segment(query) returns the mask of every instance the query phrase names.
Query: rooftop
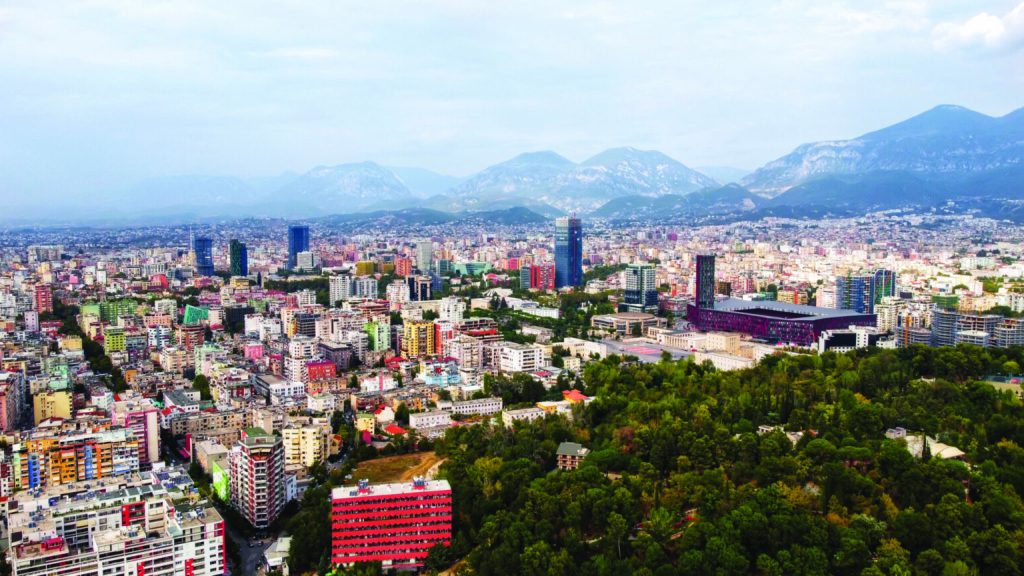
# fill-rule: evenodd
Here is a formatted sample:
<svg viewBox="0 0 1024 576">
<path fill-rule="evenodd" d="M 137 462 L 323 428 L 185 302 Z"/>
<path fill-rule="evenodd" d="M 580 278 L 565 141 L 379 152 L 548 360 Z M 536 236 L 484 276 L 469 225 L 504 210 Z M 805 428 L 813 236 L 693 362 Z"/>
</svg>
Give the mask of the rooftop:
<svg viewBox="0 0 1024 576">
<path fill-rule="evenodd" d="M 558 447 L 556 454 L 559 455 L 585 457 L 590 451 L 578 443 L 568 442 L 562 442 Z"/>
<path fill-rule="evenodd" d="M 773 301 L 750 301 L 734 298 L 728 298 L 715 301 L 714 310 L 745 314 L 795 320 L 814 320 L 820 318 L 839 318 L 849 316 L 862 316 L 865 315 L 851 310 L 835 309 Z"/>
<path fill-rule="evenodd" d="M 450 491 L 451 487 L 447 480 L 427 480 L 422 483 L 422 488 L 417 488 L 414 482 L 409 482 L 382 484 L 372 484 L 368 486 L 368 492 L 360 492 L 359 485 L 334 488 L 332 492 L 332 500 L 373 496 L 386 496 L 420 492 Z"/>
</svg>

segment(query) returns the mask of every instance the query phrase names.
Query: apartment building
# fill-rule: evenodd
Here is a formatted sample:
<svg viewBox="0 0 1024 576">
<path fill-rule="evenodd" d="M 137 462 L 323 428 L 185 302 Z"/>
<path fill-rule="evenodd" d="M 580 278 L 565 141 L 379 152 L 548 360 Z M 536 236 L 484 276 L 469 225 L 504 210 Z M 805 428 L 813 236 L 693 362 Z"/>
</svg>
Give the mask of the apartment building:
<svg viewBox="0 0 1024 576">
<path fill-rule="evenodd" d="M 171 576 L 222 576 L 226 570 L 224 521 L 215 508 L 191 502 L 191 481 L 183 469 L 172 468 L 145 474 L 80 482 L 15 494 L 6 505 L 11 538 L 8 554 L 13 576 L 92 576 L 96 575 Z"/>
<path fill-rule="evenodd" d="M 503 372 L 528 372 L 537 370 L 544 366 L 544 351 L 542 347 L 509 342 L 501 346 L 499 350 L 499 369 Z"/>
<path fill-rule="evenodd" d="M 67 433 L 38 429 L 26 438 L 12 446 L 11 461 L 11 473 L 15 489 L 34 489 L 135 473 L 139 471 L 139 453 L 138 442 L 133 431 L 121 428 L 84 433 L 77 432 Z"/>
<path fill-rule="evenodd" d="M 364 562 L 382 562 L 384 569 L 419 569 L 433 545 L 450 543 L 452 527 L 452 492 L 447 480 L 428 481 L 418 478 L 409 483 L 371 485 L 365 480 L 359 480 L 357 487 L 336 487 L 332 493 L 332 562 L 348 566 Z"/>
<path fill-rule="evenodd" d="M 285 504 L 284 446 L 281 438 L 266 433 L 260 428 L 249 428 L 229 453 L 230 481 L 230 497 L 232 506 L 257 529 L 265 529 L 277 518 Z"/>
</svg>

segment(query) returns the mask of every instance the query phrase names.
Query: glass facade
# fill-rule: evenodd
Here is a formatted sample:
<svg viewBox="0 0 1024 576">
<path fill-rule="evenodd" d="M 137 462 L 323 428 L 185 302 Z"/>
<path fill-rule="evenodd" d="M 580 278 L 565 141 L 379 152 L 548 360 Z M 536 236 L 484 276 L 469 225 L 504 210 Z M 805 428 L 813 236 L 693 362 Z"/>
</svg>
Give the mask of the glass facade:
<svg viewBox="0 0 1024 576">
<path fill-rule="evenodd" d="M 896 275 L 894 271 L 885 269 L 877 269 L 874 274 L 874 284 L 873 303 L 877 304 L 881 302 L 883 298 L 897 296 L 896 283 Z"/>
<path fill-rule="evenodd" d="M 230 274 L 233 276 L 248 276 L 248 257 L 246 244 L 234 239 L 229 243 L 230 263 Z"/>
<path fill-rule="evenodd" d="M 557 218 L 555 225 L 555 288 L 561 288 L 567 286 L 583 286 L 582 255 L 583 232 L 580 219 L 572 217 Z"/>
<path fill-rule="evenodd" d="M 308 225 L 290 225 L 288 231 L 288 260 L 287 265 L 288 269 L 294 269 L 297 264 L 297 255 L 301 252 L 305 252 L 309 251 L 309 243 L 310 237 Z"/>
<path fill-rule="evenodd" d="M 696 280 L 695 299 L 697 307 L 704 309 L 714 307 L 715 297 L 715 255 L 696 255 Z"/>
<path fill-rule="evenodd" d="M 213 276 L 214 272 L 213 253 L 213 246 L 212 239 L 205 237 L 196 237 L 193 241 L 193 251 L 195 255 L 195 265 L 197 274 L 203 276 Z"/>
<path fill-rule="evenodd" d="M 774 342 L 807 346 L 813 345 L 824 330 L 846 329 L 852 326 L 876 326 L 876 316 L 868 314 L 856 314 L 828 316 L 787 316 L 770 310 L 762 312 L 755 311 L 717 310 L 713 308 L 701 308 L 690 304 L 686 319 L 703 331 L 741 332 L 756 338 Z"/>
<path fill-rule="evenodd" d="M 625 279 L 624 302 L 626 308 L 630 310 L 643 311 L 656 310 L 658 303 L 658 295 L 655 278 L 656 274 L 655 267 L 649 264 L 630 264 L 625 271 Z"/>
</svg>

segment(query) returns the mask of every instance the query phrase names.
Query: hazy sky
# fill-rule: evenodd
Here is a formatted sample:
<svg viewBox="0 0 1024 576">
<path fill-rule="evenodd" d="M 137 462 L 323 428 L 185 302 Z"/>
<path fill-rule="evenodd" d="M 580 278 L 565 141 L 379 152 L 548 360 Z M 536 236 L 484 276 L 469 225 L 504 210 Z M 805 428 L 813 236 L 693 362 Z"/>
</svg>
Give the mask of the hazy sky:
<svg viewBox="0 0 1024 576">
<path fill-rule="evenodd" d="M 124 185 L 145 177 L 184 174 L 272 175 L 281 171 L 370 159 L 393 165 L 414 165 L 462 176 L 524 151 L 550 149 L 578 161 L 607 147 L 627 145 L 660 150 L 691 166 L 724 165 L 753 168 L 807 141 L 850 137 L 897 121 L 941 103 L 957 103 L 997 116 L 1024 105 L 1024 3 L 1019 0 L 704 0 L 594 2 L 546 0 L 257 2 L 253 1 L 6 0 L 0 4 L 0 199 L 25 200 L 20 194 L 47 191 L 75 194 Z"/>
</svg>

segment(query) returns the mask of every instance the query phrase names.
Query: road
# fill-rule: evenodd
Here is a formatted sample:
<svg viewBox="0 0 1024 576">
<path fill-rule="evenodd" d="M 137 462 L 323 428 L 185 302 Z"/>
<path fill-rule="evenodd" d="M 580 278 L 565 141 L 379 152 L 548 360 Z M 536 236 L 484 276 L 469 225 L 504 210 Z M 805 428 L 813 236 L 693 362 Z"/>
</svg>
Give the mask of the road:
<svg viewBox="0 0 1024 576">
<path fill-rule="evenodd" d="M 249 576 L 257 574 L 257 570 L 264 551 L 269 545 L 260 541 L 256 547 L 249 547 L 249 540 L 233 526 L 229 522 L 225 521 L 226 533 L 238 549 L 241 565 L 233 567 L 232 574 L 242 576 Z"/>
</svg>

